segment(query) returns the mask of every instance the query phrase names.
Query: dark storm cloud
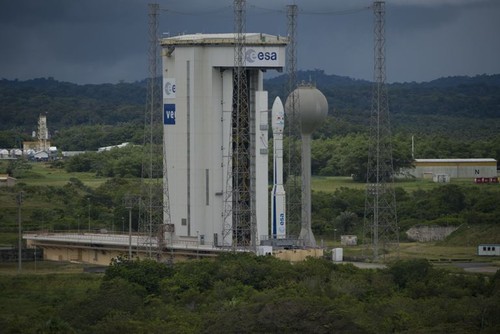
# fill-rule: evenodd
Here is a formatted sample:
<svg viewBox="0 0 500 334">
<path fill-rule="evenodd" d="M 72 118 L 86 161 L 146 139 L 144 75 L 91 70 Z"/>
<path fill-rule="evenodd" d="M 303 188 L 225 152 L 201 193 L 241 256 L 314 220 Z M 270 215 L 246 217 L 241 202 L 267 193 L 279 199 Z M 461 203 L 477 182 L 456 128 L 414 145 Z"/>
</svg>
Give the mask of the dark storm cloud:
<svg viewBox="0 0 500 334">
<path fill-rule="evenodd" d="M 141 80 L 147 76 L 148 14 L 148 0 L 15 0 L 0 0 L 0 77 L 25 79 L 52 76 L 57 79 L 82 83 L 93 83 Z M 500 73 L 500 47 L 497 35 L 500 30 L 500 0 L 388 0 L 386 7 L 387 74 L 390 81 L 421 81 L 449 75 L 472 75 L 484 73 Z M 323 69 L 328 73 L 367 79 L 372 78 L 373 38 L 373 14 L 368 8 L 372 1 L 366 0 L 333 1 L 329 0 L 296 0 L 299 9 L 298 26 L 298 69 Z M 188 33 L 209 33 L 234 31 L 232 0 L 176 0 L 161 1 L 160 30 L 164 36 Z M 246 31 L 286 35 L 287 29 L 285 7 L 291 0 L 247 0 Z"/>
<path fill-rule="evenodd" d="M 0 41 L 4 47 L 0 59 L 0 77 L 19 78 L 23 79 L 41 76 L 53 76 L 58 79 L 79 82 L 99 82 L 140 79 L 146 77 L 147 53 L 147 7 L 145 2 L 131 1 L 20 1 L 1 3 L 0 18 L 1 26 Z"/>
</svg>

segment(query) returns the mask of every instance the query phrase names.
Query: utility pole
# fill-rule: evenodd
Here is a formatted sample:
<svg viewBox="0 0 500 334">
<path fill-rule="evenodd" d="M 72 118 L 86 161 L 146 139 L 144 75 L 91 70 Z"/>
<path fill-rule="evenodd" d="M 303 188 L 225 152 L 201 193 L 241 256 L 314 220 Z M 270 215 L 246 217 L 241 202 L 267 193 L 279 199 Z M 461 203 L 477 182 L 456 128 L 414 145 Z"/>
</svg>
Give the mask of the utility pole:
<svg viewBox="0 0 500 334">
<path fill-rule="evenodd" d="M 18 273 L 21 273 L 22 267 L 22 233 L 21 212 L 21 208 L 24 197 L 24 192 L 20 191 L 17 195 L 18 215 Z"/>
<path fill-rule="evenodd" d="M 91 228 L 90 227 L 91 223 L 90 225 L 90 197 L 87 197 L 88 207 L 88 232 L 90 233 Z"/>
<path fill-rule="evenodd" d="M 129 247 L 128 251 L 129 255 L 129 260 L 133 259 L 132 258 L 132 209 L 136 203 L 137 201 L 137 197 L 129 194 L 126 194 L 124 198 L 124 204 L 125 208 L 127 208 L 129 212 Z"/>
</svg>

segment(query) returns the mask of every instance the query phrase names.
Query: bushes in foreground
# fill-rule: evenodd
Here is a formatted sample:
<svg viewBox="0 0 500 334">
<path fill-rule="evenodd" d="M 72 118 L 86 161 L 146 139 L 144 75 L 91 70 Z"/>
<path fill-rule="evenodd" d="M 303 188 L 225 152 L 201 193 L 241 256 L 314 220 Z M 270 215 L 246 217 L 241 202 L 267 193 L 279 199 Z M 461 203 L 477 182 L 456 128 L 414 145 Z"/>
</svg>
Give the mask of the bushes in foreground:
<svg viewBox="0 0 500 334">
<path fill-rule="evenodd" d="M 488 278 L 480 275 L 451 274 L 433 267 L 424 260 L 404 261 L 394 263 L 384 270 L 360 270 L 349 264 L 337 265 L 325 260 L 311 259 L 293 265 L 270 257 L 258 257 L 247 254 L 226 254 L 215 259 L 194 260 L 169 266 L 149 260 L 130 261 L 123 259 L 112 264 L 98 286 L 89 286 L 85 293 L 74 293 L 70 285 L 51 293 L 49 298 L 46 289 L 35 290 L 25 289 L 35 277 L 25 277 L 23 281 L 15 283 L 15 278 L 1 277 L 5 293 L 0 298 L 1 304 L 6 305 L 16 290 L 18 307 L 22 307 L 20 300 L 30 304 L 33 314 L 23 313 L 17 316 L 4 307 L 0 316 L 0 325 L 9 332 L 86 333 L 262 333 L 278 332 L 331 333 L 441 332 L 446 331 L 456 332 L 457 327 L 464 333 L 497 332 L 500 328 L 500 273 Z M 76 286 L 89 276 L 82 275 L 72 283 Z M 55 276 L 52 284 L 56 284 L 62 276 Z"/>
</svg>

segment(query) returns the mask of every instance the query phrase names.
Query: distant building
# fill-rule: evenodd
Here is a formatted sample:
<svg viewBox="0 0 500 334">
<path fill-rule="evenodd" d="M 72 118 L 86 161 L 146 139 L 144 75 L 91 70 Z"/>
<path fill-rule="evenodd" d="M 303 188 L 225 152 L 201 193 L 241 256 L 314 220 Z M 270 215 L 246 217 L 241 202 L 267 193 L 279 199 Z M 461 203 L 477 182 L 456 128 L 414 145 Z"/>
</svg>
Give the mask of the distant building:
<svg viewBox="0 0 500 334">
<path fill-rule="evenodd" d="M 438 180 L 441 182 L 446 182 L 454 178 L 497 178 L 497 161 L 494 159 L 486 158 L 484 159 L 415 159 L 414 164 L 414 168 L 409 170 L 409 174 L 417 178 Z"/>
<path fill-rule="evenodd" d="M 101 152 L 108 151 L 115 148 L 122 148 L 127 146 L 131 144 L 127 142 L 124 142 L 124 143 L 117 145 L 115 145 L 103 147 L 98 148 L 98 152 Z"/>
<path fill-rule="evenodd" d="M 9 158 L 9 151 L 6 149 L 0 149 L 0 158 L 2 159 Z"/>
<path fill-rule="evenodd" d="M 346 246 L 356 246 L 357 244 L 357 236 L 355 235 L 341 235 L 341 245 Z"/>
<path fill-rule="evenodd" d="M 61 153 L 63 158 L 69 158 L 78 155 L 86 153 L 86 151 L 62 151 L 62 153 Z"/>
<path fill-rule="evenodd" d="M 481 244 L 479 245 L 478 246 L 478 250 L 477 254 L 480 256 L 500 256 L 500 244 Z"/>
<path fill-rule="evenodd" d="M 7 174 L 0 174 L 0 187 L 13 187 L 16 183 L 16 178 L 14 178 L 10 176 Z"/>
</svg>

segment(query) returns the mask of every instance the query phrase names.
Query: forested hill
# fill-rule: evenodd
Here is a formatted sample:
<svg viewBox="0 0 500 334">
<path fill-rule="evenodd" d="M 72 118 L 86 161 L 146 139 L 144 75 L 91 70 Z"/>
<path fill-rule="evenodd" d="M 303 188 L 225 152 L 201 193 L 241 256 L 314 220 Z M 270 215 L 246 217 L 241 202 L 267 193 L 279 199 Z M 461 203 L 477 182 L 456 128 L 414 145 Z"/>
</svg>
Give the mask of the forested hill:
<svg viewBox="0 0 500 334">
<path fill-rule="evenodd" d="M 393 114 L 414 115 L 432 115 L 468 117 L 474 118 L 481 117 L 487 117 L 500 118 L 500 75 L 479 75 L 474 77 L 458 76 L 442 78 L 428 82 L 419 83 L 413 82 L 388 84 L 389 100 L 390 109 Z M 362 112 L 370 109 L 372 84 L 368 81 L 326 74 L 320 70 L 298 72 L 297 82 L 312 82 L 325 93 L 333 109 L 345 109 Z M 266 81 L 266 88 L 275 93 L 282 95 L 283 89 L 287 84 L 287 75 L 282 75 Z"/>
<path fill-rule="evenodd" d="M 85 85 L 79 85 L 71 83 L 58 81 L 51 78 L 41 78 L 24 81 L 0 79 L 0 130 L 15 129 L 29 132 L 35 130 L 39 114 L 47 113 L 49 126 L 53 130 L 76 125 L 113 124 L 137 121 L 143 121 L 144 105 L 146 98 L 146 86 L 144 82 L 111 84 Z"/>
<path fill-rule="evenodd" d="M 0 80 L 0 130 L 13 130 L 28 133 L 35 129 L 39 113 L 47 113 L 50 131 L 56 131 L 73 126 L 86 125 L 111 125 L 143 121 L 144 104 L 146 100 L 146 81 L 132 83 L 81 85 L 65 82 L 60 82 L 51 78 L 41 78 L 26 81 L 10 80 Z M 438 79 L 430 82 L 418 83 L 394 83 L 388 85 L 390 110 L 393 115 L 393 126 L 398 129 L 409 130 L 413 132 L 432 131 L 428 123 L 451 123 L 462 132 L 466 126 L 489 119 L 500 119 L 500 75 L 482 75 L 473 77 L 458 76 Z M 298 82 L 313 82 L 322 90 L 329 100 L 331 116 L 346 124 L 348 129 L 352 126 L 359 130 L 366 118 L 371 106 L 371 82 L 326 74 L 322 70 L 298 71 Z M 287 78 L 285 74 L 264 81 L 271 98 L 277 95 L 284 96 L 287 85 Z M 496 130 L 491 122 L 487 123 L 487 132 Z"/>
</svg>

